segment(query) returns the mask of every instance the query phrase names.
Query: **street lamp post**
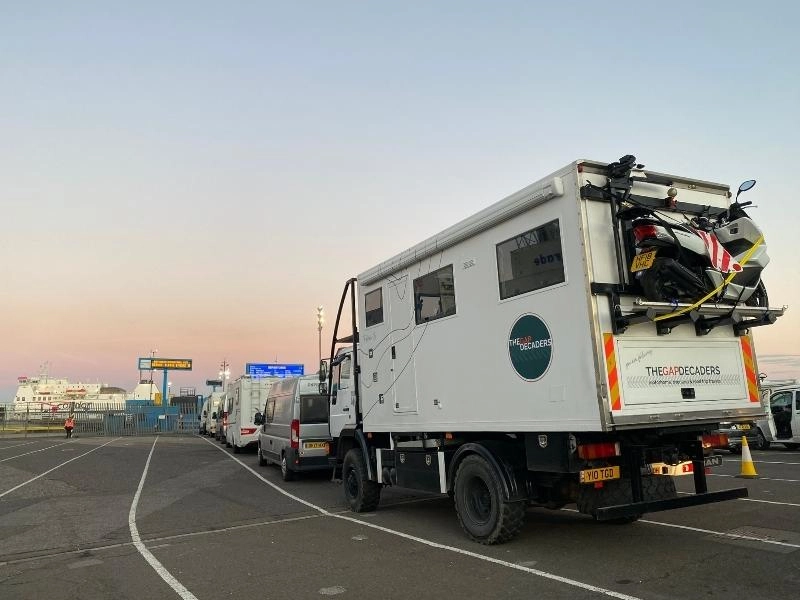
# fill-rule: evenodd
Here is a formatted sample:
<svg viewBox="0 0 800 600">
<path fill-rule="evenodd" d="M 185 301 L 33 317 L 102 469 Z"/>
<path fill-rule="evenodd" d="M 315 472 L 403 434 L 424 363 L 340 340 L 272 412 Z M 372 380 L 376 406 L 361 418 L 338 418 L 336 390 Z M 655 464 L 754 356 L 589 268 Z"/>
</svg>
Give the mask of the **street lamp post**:
<svg viewBox="0 0 800 600">
<path fill-rule="evenodd" d="M 225 392 L 225 382 L 230 378 L 230 374 L 229 364 L 225 358 L 220 365 L 219 377 L 222 383 L 222 391 Z"/>
<path fill-rule="evenodd" d="M 319 354 L 319 365 L 322 362 L 321 337 L 324 321 L 324 311 L 322 306 L 318 306 L 317 309 L 318 338 Z"/>
</svg>

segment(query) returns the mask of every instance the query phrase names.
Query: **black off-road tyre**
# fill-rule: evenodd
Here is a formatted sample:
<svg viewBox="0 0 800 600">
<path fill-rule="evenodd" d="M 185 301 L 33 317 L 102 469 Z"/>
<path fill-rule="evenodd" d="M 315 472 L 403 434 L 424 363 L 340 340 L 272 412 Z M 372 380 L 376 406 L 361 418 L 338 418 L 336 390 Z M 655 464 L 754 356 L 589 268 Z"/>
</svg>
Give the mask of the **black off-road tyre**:
<svg viewBox="0 0 800 600">
<path fill-rule="evenodd" d="M 460 525 L 469 538 L 476 542 L 486 545 L 499 544 L 510 540 L 516 536 L 523 527 L 527 503 L 523 501 L 509 502 L 504 499 L 503 486 L 500 477 L 486 459 L 478 455 L 472 455 L 465 458 L 458 467 L 454 487 L 454 497 L 456 510 Z"/>
<path fill-rule="evenodd" d="M 363 454 L 359 448 L 353 448 L 347 452 L 343 461 L 342 474 L 342 481 L 346 500 L 353 512 L 370 512 L 375 510 L 379 504 L 382 485 L 368 479 L 366 467 Z"/>
<path fill-rule="evenodd" d="M 597 521 L 597 509 L 604 507 L 631 503 L 633 501 L 630 481 L 626 479 L 604 481 L 604 487 L 597 489 L 590 486 L 581 485 L 577 503 L 579 512 L 590 515 Z M 642 478 L 643 492 L 643 498 L 647 501 L 669 499 L 677 497 L 677 493 L 673 477 L 666 476 L 648 476 Z M 626 517 L 600 521 L 611 524 L 625 524 L 634 522 L 640 519 L 642 515 L 631 515 Z"/>
<path fill-rule="evenodd" d="M 294 471 L 289 468 L 287 459 L 285 454 L 282 454 L 280 464 L 281 474 L 283 481 L 287 482 L 293 480 L 295 475 Z"/>
</svg>

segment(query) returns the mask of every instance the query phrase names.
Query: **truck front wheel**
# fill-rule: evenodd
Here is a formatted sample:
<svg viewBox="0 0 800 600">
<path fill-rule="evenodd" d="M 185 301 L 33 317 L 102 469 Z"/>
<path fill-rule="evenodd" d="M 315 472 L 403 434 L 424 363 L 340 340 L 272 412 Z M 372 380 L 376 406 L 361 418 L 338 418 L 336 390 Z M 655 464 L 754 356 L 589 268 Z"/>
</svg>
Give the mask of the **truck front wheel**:
<svg viewBox="0 0 800 600">
<path fill-rule="evenodd" d="M 370 512 L 376 510 L 380 499 L 381 485 L 368 479 L 365 461 L 360 448 L 353 448 L 348 451 L 344 459 L 342 473 L 342 478 L 345 496 L 350 507 L 354 512 Z"/>
<path fill-rule="evenodd" d="M 502 543 L 515 537 L 524 524 L 526 502 L 505 502 L 500 477 L 491 466 L 486 459 L 478 455 L 472 455 L 465 458 L 460 464 L 456 475 L 454 497 L 456 510 L 461 527 L 472 540 L 485 545 Z"/>
</svg>

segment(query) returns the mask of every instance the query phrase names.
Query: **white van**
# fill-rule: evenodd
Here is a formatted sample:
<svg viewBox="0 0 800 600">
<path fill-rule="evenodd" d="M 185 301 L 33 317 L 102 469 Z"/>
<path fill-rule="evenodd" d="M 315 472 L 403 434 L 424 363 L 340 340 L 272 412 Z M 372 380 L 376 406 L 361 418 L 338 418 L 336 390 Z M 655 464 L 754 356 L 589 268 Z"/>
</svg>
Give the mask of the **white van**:
<svg viewBox="0 0 800 600">
<path fill-rule="evenodd" d="M 222 401 L 223 392 L 212 392 L 212 394 L 205 400 L 201 414 L 200 431 L 201 434 L 213 436 L 216 434 L 217 424 L 217 413 L 220 409 Z"/>
<path fill-rule="evenodd" d="M 226 439 L 226 445 L 233 447 L 234 453 L 238 453 L 244 448 L 257 445 L 257 427 L 254 422 L 255 415 L 261 411 L 265 405 L 268 394 L 273 384 L 281 379 L 277 378 L 254 378 L 247 375 L 243 375 L 230 384 L 226 392 L 229 398 L 230 404 L 228 411 Z"/>
<path fill-rule="evenodd" d="M 329 468 L 328 458 L 331 445 L 331 440 L 328 419 L 328 394 L 320 394 L 320 381 L 317 375 L 303 377 L 285 379 L 273 385 L 267 398 L 263 415 L 258 415 L 255 422 L 260 426 L 258 432 L 258 448 L 259 464 L 263 466 L 272 462 L 279 463 L 284 481 L 290 481 L 297 472 Z"/>
</svg>

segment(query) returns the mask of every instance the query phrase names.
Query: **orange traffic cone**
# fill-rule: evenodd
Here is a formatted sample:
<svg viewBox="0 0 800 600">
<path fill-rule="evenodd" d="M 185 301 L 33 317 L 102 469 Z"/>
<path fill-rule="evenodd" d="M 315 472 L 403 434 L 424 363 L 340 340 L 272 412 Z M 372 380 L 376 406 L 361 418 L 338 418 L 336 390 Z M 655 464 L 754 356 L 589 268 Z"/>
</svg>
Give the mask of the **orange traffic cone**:
<svg viewBox="0 0 800 600">
<path fill-rule="evenodd" d="M 755 469 L 747 441 L 747 437 L 743 435 L 742 440 L 741 457 L 742 455 L 741 466 L 741 474 L 737 477 L 746 478 L 756 478 L 758 475 Z"/>
</svg>

